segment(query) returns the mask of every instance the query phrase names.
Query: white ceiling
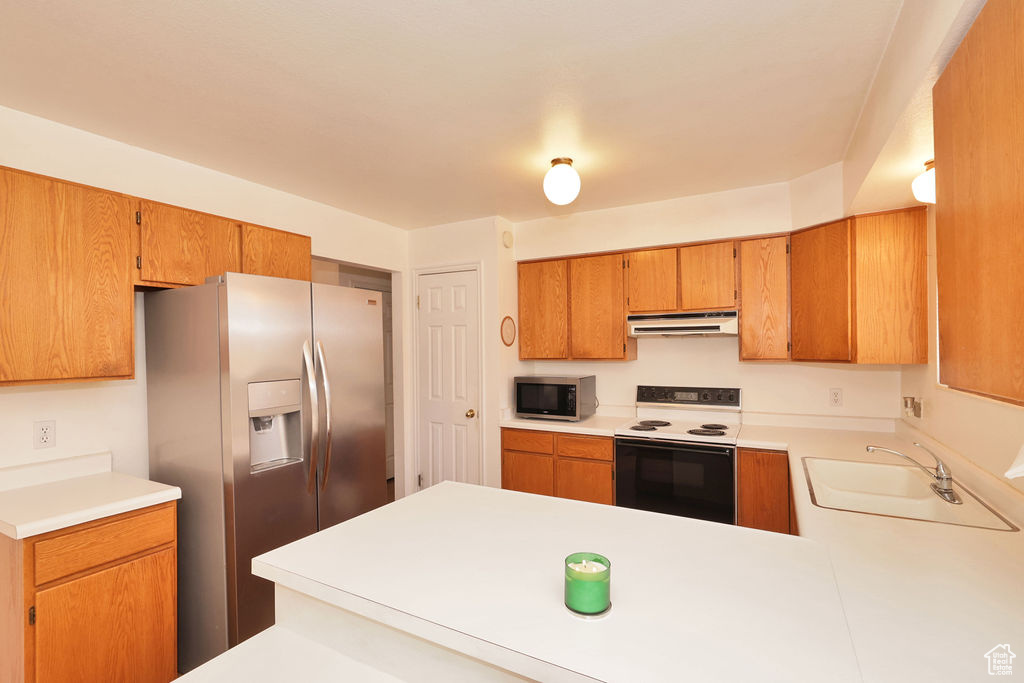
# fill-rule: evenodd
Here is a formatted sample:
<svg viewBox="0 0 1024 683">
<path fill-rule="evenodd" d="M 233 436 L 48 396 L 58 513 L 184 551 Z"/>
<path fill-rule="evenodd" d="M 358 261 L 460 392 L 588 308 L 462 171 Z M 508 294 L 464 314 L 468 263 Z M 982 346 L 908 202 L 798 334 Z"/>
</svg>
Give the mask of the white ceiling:
<svg viewBox="0 0 1024 683">
<path fill-rule="evenodd" d="M 841 160 L 903 0 L 562 0 L 455 0 L 441 3 L 412 0 L 284 0 L 140 2 L 133 0 L 0 0 L 0 104 L 409 228 L 497 214 L 515 221 L 559 213 L 610 207 L 785 180 Z M 579 199 L 567 208 L 553 207 L 543 198 L 540 181 L 552 157 L 573 156 L 584 183 Z"/>
</svg>

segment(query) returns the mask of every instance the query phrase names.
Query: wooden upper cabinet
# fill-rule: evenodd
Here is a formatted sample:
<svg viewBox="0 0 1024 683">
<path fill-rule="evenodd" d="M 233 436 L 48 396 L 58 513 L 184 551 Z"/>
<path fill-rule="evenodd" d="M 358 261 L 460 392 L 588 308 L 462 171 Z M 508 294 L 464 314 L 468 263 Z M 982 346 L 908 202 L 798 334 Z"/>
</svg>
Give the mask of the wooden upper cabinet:
<svg viewBox="0 0 1024 683">
<path fill-rule="evenodd" d="M 141 199 L 140 206 L 141 218 L 139 243 L 141 262 L 140 281 L 147 282 L 186 285 L 203 284 L 208 277 L 241 270 L 240 228 L 238 223 L 225 218 Z"/>
<path fill-rule="evenodd" d="M 791 237 L 792 309 L 792 359 L 811 361 L 848 361 L 866 364 L 906 364 L 927 363 L 926 214 L 924 206 L 908 209 L 861 215 L 795 233 Z"/>
<path fill-rule="evenodd" d="M 1 384 L 132 377 L 134 371 L 133 298 L 130 235 L 134 211 L 130 197 L 8 169 L 0 169 L 0 366 Z"/>
<path fill-rule="evenodd" d="M 1024 129 L 1021 125 L 1020 103 L 1024 100 L 1024 4 L 1018 0 L 988 0 L 933 89 L 936 190 L 936 238 L 940 382 L 950 387 L 1024 405 L 1024 222 L 1021 189 L 1024 184 Z"/>
<path fill-rule="evenodd" d="M 311 280 L 311 238 L 307 236 L 259 226 L 243 224 L 241 228 L 242 272 L 252 274 L 303 280 Z"/>
<path fill-rule="evenodd" d="M 833 223 L 793 233 L 791 237 L 792 327 L 792 360 L 852 361 L 851 278 L 851 220 L 844 219 Z"/>
<path fill-rule="evenodd" d="M 853 264 L 855 276 L 855 358 L 858 363 L 891 364 L 927 363 L 927 220 L 925 206 L 911 209 L 858 216 L 853 217 L 855 241 Z"/>
<path fill-rule="evenodd" d="M 733 241 L 679 247 L 680 306 L 682 310 L 729 309 L 736 307 L 736 279 L 735 246 Z"/>
<path fill-rule="evenodd" d="M 576 359 L 628 359 L 630 352 L 635 359 L 635 338 L 627 342 L 625 312 L 625 279 L 624 256 L 620 254 L 605 255 L 569 259 L 570 327 L 570 357 Z"/>
<path fill-rule="evenodd" d="M 737 525 L 781 533 L 791 533 L 790 512 L 790 482 L 788 453 L 780 451 L 769 451 L 740 448 L 737 452 L 736 494 L 737 498 Z"/>
<path fill-rule="evenodd" d="M 628 283 L 627 301 L 629 313 L 651 313 L 676 311 L 679 307 L 678 296 L 678 269 L 677 248 L 631 251 L 626 255 Z"/>
<path fill-rule="evenodd" d="M 743 241 L 739 243 L 740 277 L 740 359 L 745 360 L 786 360 L 789 356 L 789 273 L 788 236 Z"/>
<path fill-rule="evenodd" d="M 519 355 L 521 359 L 564 359 L 568 357 L 568 262 L 564 259 L 552 261 L 546 261 L 518 264 Z"/>
</svg>

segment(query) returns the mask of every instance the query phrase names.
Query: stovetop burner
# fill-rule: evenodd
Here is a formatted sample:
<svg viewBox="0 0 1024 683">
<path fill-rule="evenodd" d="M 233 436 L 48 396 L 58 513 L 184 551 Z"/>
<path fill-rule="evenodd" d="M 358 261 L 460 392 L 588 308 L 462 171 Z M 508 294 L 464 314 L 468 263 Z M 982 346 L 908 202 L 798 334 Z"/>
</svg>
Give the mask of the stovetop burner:
<svg viewBox="0 0 1024 683">
<path fill-rule="evenodd" d="M 702 429 L 719 431 L 728 429 L 727 425 L 716 423 L 711 423 L 707 424 L 702 424 L 701 427 Z"/>
<path fill-rule="evenodd" d="M 725 431 L 715 429 L 699 428 L 687 430 L 687 433 L 692 435 L 707 436 L 725 436 Z"/>
<path fill-rule="evenodd" d="M 656 427 L 653 425 L 648 425 L 641 423 L 630 427 L 631 430 L 640 431 L 656 431 Z"/>
<path fill-rule="evenodd" d="M 657 427 L 662 427 L 671 426 L 671 422 L 663 420 L 653 419 L 646 420 L 641 420 L 638 424 L 644 426 Z"/>
</svg>

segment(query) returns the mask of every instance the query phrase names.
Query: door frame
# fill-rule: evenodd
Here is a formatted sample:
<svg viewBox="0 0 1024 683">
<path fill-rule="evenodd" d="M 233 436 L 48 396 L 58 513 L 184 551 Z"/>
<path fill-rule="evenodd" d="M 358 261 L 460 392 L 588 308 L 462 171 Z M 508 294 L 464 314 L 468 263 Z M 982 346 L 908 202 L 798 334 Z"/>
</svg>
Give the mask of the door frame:
<svg viewBox="0 0 1024 683">
<path fill-rule="evenodd" d="M 483 408 L 484 392 L 484 345 L 483 340 L 484 328 L 482 277 L 482 262 L 476 261 L 437 266 L 423 267 L 413 269 L 413 348 L 413 360 L 414 426 L 413 442 L 415 446 L 413 465 L 412 493 L 423 489 L 417 480 L 421 470 L 421 457 L 422 447 L 419 428 L 421 409 L 420 380 L 419 376 L 421 339 L 419 333 L 420 307 L 416 304 L 420 296 L 420 277 L 424 275 L 442 274 L 460 272 L 474 272 L 476 276 L 478 328 L 477 341 L 477 368 L 478 406 L 476 418 L 479 425 L 477 443 L 477 455 L 481 484 L 485 481 L 483 444 L 484 444 Z"/>
</svg>

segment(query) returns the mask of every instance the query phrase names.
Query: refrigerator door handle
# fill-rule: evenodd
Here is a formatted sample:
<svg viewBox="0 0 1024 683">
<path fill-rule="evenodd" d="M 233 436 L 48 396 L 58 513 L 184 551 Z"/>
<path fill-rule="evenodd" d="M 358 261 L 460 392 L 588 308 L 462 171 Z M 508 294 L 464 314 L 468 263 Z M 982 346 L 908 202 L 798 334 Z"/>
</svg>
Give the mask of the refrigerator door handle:
<svg viewBox="0 0 1024 683">
<path fill-rule="evenodd" d="M 321 374 L 320 378 L 324 394 L 325 411 L 326 421 L 325 427 L 326 433 L 326 443 L 324 453 L 324 465 L 323 476 L 320 485 L 320 490 L 323 491 L 327 483 L 331 464 L 332 444 L 332 410 L 331 391 L 323 344 L 318 339 L 316 345 Z"/>
<path fill-rule="evenodd" d="M 304 436 L 308 435 L 308 447 L 309 467 L 307 489 L 310 494 L 315 492 L 320 434 L 319 399 L 311 346 L 308 340 L 303 343 L 303 372 L 310 398 L 310 415 L 304 417 L 303 422 L 309 421 L 308 429 L 303 423 Z"/>
</svg>

